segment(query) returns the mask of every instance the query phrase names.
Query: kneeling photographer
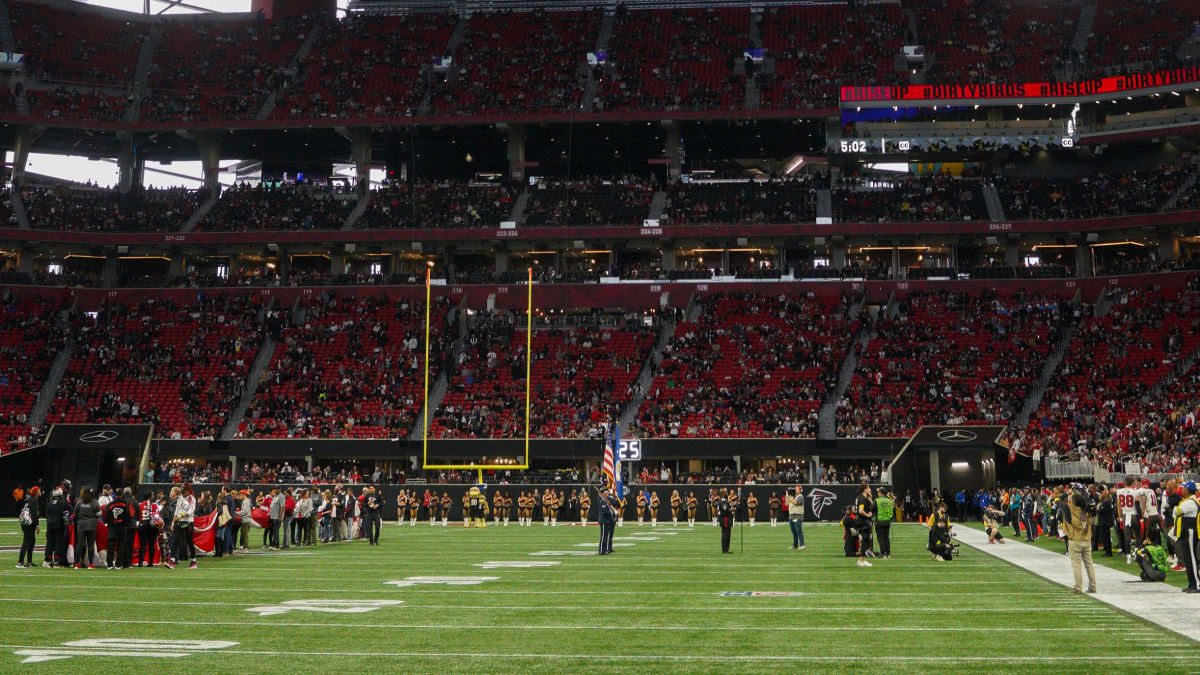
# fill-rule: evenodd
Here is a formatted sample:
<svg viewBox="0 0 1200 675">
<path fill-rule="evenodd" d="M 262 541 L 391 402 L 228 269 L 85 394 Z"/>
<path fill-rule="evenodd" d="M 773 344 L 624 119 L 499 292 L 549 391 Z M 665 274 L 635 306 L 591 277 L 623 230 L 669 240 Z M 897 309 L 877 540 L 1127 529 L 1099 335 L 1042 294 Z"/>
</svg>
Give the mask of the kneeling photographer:
<svg viewBox="0 0 1200 675">
<path fill-rule="evenodd" d="M 956 548 L 951 539 L 952 529 L 947 511 L 947 506 L 945 502 L 940 502 L 931 521 L 928 544 L 928 549 L 932 554 L 933 561 L 951 561 L 956 552 Z"/>
</svg>

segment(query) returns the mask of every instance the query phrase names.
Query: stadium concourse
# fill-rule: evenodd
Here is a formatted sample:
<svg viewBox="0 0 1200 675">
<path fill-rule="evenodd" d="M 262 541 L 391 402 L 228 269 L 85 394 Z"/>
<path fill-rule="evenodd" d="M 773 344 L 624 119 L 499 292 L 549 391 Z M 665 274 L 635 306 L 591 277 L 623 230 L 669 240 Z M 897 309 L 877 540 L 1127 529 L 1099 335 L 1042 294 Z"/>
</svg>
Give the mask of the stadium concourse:
<svg viewBox="0 0 1200 675">
<path fill-rule="evenodd" d="M 1184 672 L 1195 670 L 1200 433 L 1200 4 L 1190 0 L 827 0 L 823 1 L 241 0 L 206 13 L 213 0 L 146 0 L 133 12 L 66 0 L 0 2 L 0 144 L 6 155 L 0 213 L 0 552 L 13 561 L 0 573 L 2 673 L 84 666 L 128 673 L 177 663 L 207 670 L 577 672 L 847 671 Z"/>
</svg>

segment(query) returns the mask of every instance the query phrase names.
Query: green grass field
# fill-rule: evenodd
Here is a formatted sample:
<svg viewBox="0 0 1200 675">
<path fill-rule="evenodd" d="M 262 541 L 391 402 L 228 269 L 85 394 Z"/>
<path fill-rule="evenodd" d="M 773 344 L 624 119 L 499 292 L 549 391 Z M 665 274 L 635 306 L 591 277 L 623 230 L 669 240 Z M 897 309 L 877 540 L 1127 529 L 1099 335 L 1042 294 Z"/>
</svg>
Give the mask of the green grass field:
<svg viewBox="0 0 1200 675">
<path fill-rule="evenodd" d="M 614 556 L 533 556 L 538 551 L 593 552 L 599 529 L 574 527 L 442 528 L 420 523 L 416 527 L 385 525 L 380 548 L 356 542 L 276 553 L 201 560 L 199 570 L 15 570 L 16 552 L 6 553 L 0 583 L 6 607 L 0 651 L 0 672 L 63 672 L 83 668 L 126 673 L 184 666 L 198 672 L 520 672 L 766 672 L 797 671 L 946 672 L 959 665 L 991 672 L 1095 672 L 1104 667 L 1140 672 L 1193 671 L 1200 651 L 1195 643 L 964 546 L 954 563 L 933 563 L 925 552 L 926 530 L 918 525 L 898 525 L 893 536 L 894 557 L 862 570 L 841 555 L 841 528 L 825 526 L 806 527 L 807 551 L 791 551 L 787 527 L 744 528 L 745 554 L 720 555 L 717 529 L 621 526 Z M 422 584 L 404 587 L 385 583 L 419 576 L 498 577 L 471 585 Z M 303 601 L 351 601 L 362 613 L 335 613 L 304 610 Z M 70 641 L 115 639 L 165 641 L 133 650 L 105 642 L 63 647 Z M 488 561 L 558 563 L 542 568 L 480 568 Z M 174 644 L 195 640 L 237 643 L 217 649 L 182 650 Z M 0 544 L 19 545 L 15 521 L 0 523 Z M 721 596 L 721 592 L 801 592 L 797 597 Z M 90 656 L 39 661 L 76 651 Z"/>
</svg>

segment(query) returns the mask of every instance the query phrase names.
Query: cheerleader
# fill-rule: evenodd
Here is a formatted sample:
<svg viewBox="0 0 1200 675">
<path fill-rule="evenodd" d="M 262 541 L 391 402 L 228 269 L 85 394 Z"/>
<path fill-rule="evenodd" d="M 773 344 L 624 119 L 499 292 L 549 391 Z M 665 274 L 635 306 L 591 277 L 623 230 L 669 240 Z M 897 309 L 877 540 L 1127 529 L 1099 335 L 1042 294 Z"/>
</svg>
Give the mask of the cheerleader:
<svg viewBox="0 0 1200 675">
<path fill-rule="evenodd" d="M 777 493 L 773 492 L 770 495 L 768 502 L 771 522 L 771 526 L 775 527 L 781 513 L 781 500 Z"/>
<path fill-rule="evenodd" d="M 693 492 L 689 491 L 689 492 L 686 502 L 687 515 L 689 527 L 694 527 L 698 508 L 698 501 Z"/>
<path fill-rule="evenodd" d="M 647 501 L 645 493 L 639 491 L 639 492 L 636 498 L 636 509 L 639 526 L 644 524 L 645 511 L 647 507 Z"/>
<path fill-rule="evenodd" d="M 404 490 L 400 490 L 397 495 L 396 502 L 398 517 L 398 524 L 402 526 L 407 509 L 408 500 L 406 492 Z"/>
<path fill-rule="evenodd" d="M 623 526 L 624 517 L 627 507 L 627 498 L 622 497 L 617 500 L 617 504 L 619 508 L 617 526 Z"/>
<path fill-rule="evenodd" d="M 543 493 L 541 503 L 544 526 L 549 526 L 551 515 L 554 509 L 554 495 L 552 489 L 548 489 Z"/>
<path fill-rule="evenodd" d="M 757 498 L 754 492 L 750 492 L 747 498 L 748 521 L 751 527 L 755 525 L 758 502 Z"/>
<path fill-rule="evenodd" d="M 499 526 L 503 510 L 504 499 L 500 491 L 495 491 L 493 499 L 493 520 L 495 525 Z"/>
<path fill-rule="evenodd" d="M 580 513 L 580 525 L 586 527 L 590 510 L 591 501 L 588 491 L 585 489 L 580 495 L 579 499 Z"/>
<path fill-rule="evenodd" d="M 468 491 L 463 494 L 462 500 L 463 518 L 463 523 L 464 527 L 469 527 L 471 524 L 470 518 L 471 506 L 471 501 L 470 491 Z"/>
<path fill-rule="evenodd" d="M 424 497 L 423 502 L 430 525 L 435 527 L 439 506 L 438 499 L 435 493 L 426 490 Z"/>
<path fill-rule="evenodd" d="M 718 527 L 717 507 L 718 499 L 715 490 L 710 489 L 707 502 L 708 513 L 711 518 L 714 527 Z"/>
<path fill-rule="evenodd" d="M 448 492 L 444 492 L 440 501 L 441 513 L 441 518 L 443 527 L 446 527 L 448 523 L 448 517 L 450 513 L 452 505 L 452 499 L 449 497 Z"/>
<path fill-rule="evenodd" d="M 657 518 L 660 508 L 660 501 L 656 491 L 651 494 L 650 507 L 650 514 L 652 523 L 652 527 L 656 527 Z"/>
<path fill-rule="evenodd" d="M 737 522 L 738 514 L 738 510 L 740 503 L 739 497 L 733 489 L 729 489 L 728 500 L 729 505 L 734 517 L 734 522 Z"/>
<path fill-rule="evenodd" d="M 410 526 L 415 526 L 417 521 L 421 502 L 414 491 L 410 492 L 408 503 Z"/>
<path fill-rule="evenodd" d="M 673 490 L 670 500 L 670 504 L 673 523 L 674 527 L 678 525 L 678 518 L 682 501 L 678 492 L 678 490 Z"/>
<path fill-rule="evenodd" d="M 551 509 L 551 526 L 556 526 L 559 515 L 564 503 L 562 492 L 557 490 L 552 492 Z"/>
<path fill-rule="evenodd" d="M 519 526 L 524 526 L 526 522 L 527 497 L 524 491 L 521 491 L 516 501 L 518 512 L 518 522 Z"/>
<path fill-rule="evenodd" d="M 503 501 L 503 508 L 504 512 L 503 519 L 504 526 L 508 525 L 513 504 L 513 500 L 510 494 L 505 494 Z"/>
</svg>

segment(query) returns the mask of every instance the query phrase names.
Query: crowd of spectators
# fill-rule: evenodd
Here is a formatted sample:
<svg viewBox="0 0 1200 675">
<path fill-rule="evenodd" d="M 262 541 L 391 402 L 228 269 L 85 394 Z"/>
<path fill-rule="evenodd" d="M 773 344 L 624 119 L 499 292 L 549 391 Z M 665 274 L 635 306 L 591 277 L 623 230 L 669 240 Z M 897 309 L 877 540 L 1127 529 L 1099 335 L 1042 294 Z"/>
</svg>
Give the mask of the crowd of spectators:
<svg viewBox="0 0 1200 675">
<path fill-rule="evenodd" d="M 745 106 L 745 74 L 735 72 L 735 60 L 741 58 L 749 42 L 749 10 L 742 8 L 697 8 L 630 11 L 619 8 L 608 52 L 611 62 L 598 86 L 593 109 L 599 112 L 639 110 L 738 110 Z"/>
<path fill-rule="evenodd" d="M 8 2 L 8 9 L 16 51 L 24 55 L 25 73 L 35 79 L 56 82 L 88 83 L 124 86 L 131 81 L 141 45 L 148 33 L 149 22 L 123 20 L 109 13 L 89 11 L 31 2 Z"/>
<path fill-rule="evenodd" d="M 70 286 L 85 287 L 97 287 L 103 284 L 98 275 L 79 272 L 65 272 L 61 274 L 37 271 L 25 272 L 14 269 L 0 270 L 0 285 Z"/>
<path fill-rule="evenodd" d="M 1199 13 L 1190 0 L 1100 0 L 1086 49 L 1076 52 L 1073 39 L 1084 3 L 1079 0 L 908 0 L 904 3 L 787 5 L 767 7 L 761 14 L 761 38 L 752 38 L 752 10 L 746 6 L 630 10 L 619 3 L 605 63 L 589 67 L 586 54 L 594 49 L 605 18 L 600 8 L 473 12 L 452 49 L 449 44 L 460 17 L 450 13 L 412 13 L 388 16 L 353 13 L 337 21 L 321 21 L 309 14 L 276 18 L 166 17 L 151 62 L 148 87 L 140 103 L 143 120 L 176 122 L 255 118 L 274 93 L 278 96 L 270 114 L 275 119 L 361 119 L 409 116 L 422 113 L 454 115 L 568 113 L 579 111 L 590 82 L 596 85 L 584 108 L 594 111 L 740 110 L 746 105 L 748 80 L 754 81 L 759 108 L 780 110 L 836 108 L 839 86 L 908 83 L 910 71 L 896 61 L 905 45 L 922 44 L 932 56 L 926 82 L 1049 81 L 1115 72 L 1147 71 L 1185 64 L 1188 41 L 1197 41 Z M 142 47 L 153 29 L 152 19 L 127 20 L 112 13 L 14 1 L 9 7 L 16 51 L 25 55 L 25 73 L 52 86 L 104 86 L 107 93 L 93 97 L 75 93 L 60 101 L 33 100 L 36 114 L 92 120 L 120 118 Z M 317 37 L 292 71 L 300 46 L 315 30 Z M 745 49 L 766 49 L 764 61 L 744 58 Z"/>
<path fill-rule="evenodd" d="M 393 182 L 371 192 L 369 205 L 354 225 L 358 229 L 466 228 L 471 227 L 498 228 L 501 222 L 510 220 L 516 196 L 513 187 L 500 184 L 481 184 L 451 181 L 419 181 L 411 183 Z"/>
<path fill-rule="evenodd" d="M 649 214 L 650 202 L 658 187 L 655 180 L 643 180 L 630 175 L 610 180 L 595 177 L 573 180 L 547 180 L 530 189 L 522 224 L 529 226 L 640 225 Z"/>
<path fill-rule="evenodd" d="M 342 227 L 356 203 L 352 195 L 338 193 L 325 186 L 303 183 L 291 183 L 274 186 L 243 183 L 226 189 L 217 203 L 197 225 L 196 230 L 215 231 L 263 230 L 334 230 Z"/>
<path fill-rule="evenodd" d="M 258 383 L 254 400 L 236 431 L 236 437 L 298 438 L 317 437 L 360 438 L 406 438 L 417 422 L 423 400 L 425 303 L 399 299 L 391 303 L 384 296 L 348 297 L 329 290 L 303 306 L 303 324 L 287 327 Z M 431 309 L 430 379 L 445 369 L 447 300 L 442 298 Z"/>
<path fill-rule="evenodd" d="M 715 293 L 701 300 L 698 321 L 678 323 L 660 362 L 652 364 L 655 376 L 638 413 L 637 423 L 645 435 L 656 437 L 815 437 L 818 425 L 818 411 L 828 392 L 835 386 L 840 366 L 857 325 L 845 316 L 850 305 L 848 297 L 805 295 L 727 294 Z"/>
<path fill-rule="evenodd" d="M 865 179 L 845 178 L 833 192 L 833 214 L 836 222 L 920 222 L 988 220 L 987 208 L 977 181 L 946 176 L 921 176 L 914 177 L 869 181 Z"/>
<path fill-rule="evenodd" d="M 351 14 L 337 23 L 323 25 L 312 48 L 299 65 L 301 71 L 295 82 L 287 80 L 271 115 L 276 118 L 349 118 L 406 116 L 416 111 L 426 91 L 426 79 L 422 69 L 429 61 L 431 54 L 443 54 L 457 19 L 451 15 L 436 13 L 411 13 L 402 15 L 379 15 Z"/>
<path fill-rule="evenodd" d="M 905 41 L 907 23 L 897 3 L 844 5 L 830 4 L 769 7 L 762 15 L 763 46 L 774 63 L 772 71 L 762 68 L 754 69 L 761 109 L 796 109 L 835 108 L 838 103 L 838 87 L 846 85 L 892 84 L 904 79 L 904 75 L 895 73 L 894 61 Z"/>
<path fill-rule="evenodd" d="M 860 354 L 847 392 L 838 403 L 836 414 L 839 437 L 905 436 L 925 424 L 1007 424 L 1023 404 L 1029 390 L 1039 377 L 1046 357 L 1074 317 L 1074 310 L 1060 297 L 1019 293 L 1002 297 L 988 291 L 977 295 L 945 291 L 912 293 L 896 303 L 894 314 L 876 320 L 870 340 Z"/>
<path fill-rule="evenodd" d="M 58 318 L 59 304 L 52 299 L 30 294 L 20 294 L 7 289 L 0 297 L 0 414 L 0 453 L 6 453 L 33 445 L 35 434 L 31 427 L 30 412 L 40 396 L 41 389 L 56 356 L 66 343 L 67 333 Z"/>
<path fill-rule="evenodd" d="M 248 371 L 262 340 L 263 330 L 258 320 L 259 304 L 247 295 L 210 294 L 184 306 L 168 300 L 147 300 L 134 304 L 106 303 L 93 313 L 75 315 L 71 328 L 74 341 L 73 354 L 47 418 L 47 422 L 84 423 L 154 423 L 156 433 L 166 438 L 217 438 L 243 392 Z"/>
<path fill-rule="evenodd" d="M 860 484 L 869 483 L 873 484 L 880 483 L 884 468 L 877 462 L 873 462 L 869 465 L 864 463 L 860 464 L 855 462 L 823 462 L 816 467 L 817 482 L 821 484 Z"/>
<path fill-rule="evenodd" d="M 1121 463 L 1132 462 L 1150 469 L 1169 469 L 1182 460 L 1194 463 L 1198 449 L 1192 425 L 1197 424 L 1196 369 L 1172 381 L 1178 363 L 1195 354 L 1200 345 L 1200 282 L 1193 278 L 1185 288 L 1114 289 L 1107 295 L 1113 306 L 1100 317 L 1089 311 L 1074 332 L 1066 354 L 1029 424 L 1018 436 L 1023 451 L 1086 458 L 1118 471 Z"/>
<path fill-rule="evenodd" d="M 436 74 L 431 87 L 430 100 L 432 111 L 443 115 L 474 115 L 500 112 L 513 114 L 571 112 L 580 109 L 586 78 L 586 52 L 593 51 L 602 21 L 602 10 L 584 10 L 476 13 L 468 20 L 461 40 L 454 51 L 452 63 L 444 75 Z"/>
<path fill-rule="evenodd" d="M 1114 175 L 1104 173 L 1068 178 L 1030 177 L 997 177 L 994 182 L 1006 216 L 1011 219 L 1047 220 L 1064 220 L 1151 213 L 1157 213 L 1188 177 L 1197 172 L 1196 166 L 1165 165 L 1153 170 L 1138 171 Z M 1186 201 L 1175 208 L 1186 208 L 1192 203 Z"/>
<path fill-rule="evenodd" d="M 538 329 L 532 336 L 529 435 L 539 437 L 596 438 L 603 435 L 603 425 L 616 418 L 635 393 L 634 385 L 658 333 L 642 324 L 639 313 L 622 318 L 619 326 Z M 526 332 L 517 329 L 514 315 L 503 311 L 475 315 L 448 391 L 431 425 L 430 436 L 444 438 L 520 438 L 525 432 Z"/>
<path fill-rule="evenodd" d="M 27 90 L 26 98 L 32 115 L 54 120 L 68 118 L 111 122 L 122 121 L 125 112 L 126 98 L 108 95 L 82 88 L 60 86 L 54 89 L 40 90 Z"/>
<path fill-rule="evenodd" d="M 150 90 L 141 103 L 143 118 L 149 121 L 225 119 L 253 119 L 272 91 L 286 80 L 284 72 L 313 26 L 314 19 L 306 14 L 275 19 L 257 18 L 253 19 L 193 18 L 174 20 L 166 24 L 156 51 L 149 79 Z"/>
<path fill-rule="evenodd" d="M 1197 39 L 1197 27 L 1200 23 L 1200 9 L 1190 0 L 1099 0 L 1086 55 L 1087 65 L 1091 73 L 1118 72 L 1141 72 L 1176 67 L 1184 64 L 1180 57 L 1181 47 L 1189 41 Z"/>
<path fill-rule="evenodd" d="M 177 188 L 162 189 L 140 188 L 128 193 L 91 186 L 48 185 L 21 187 L 21 195 L 32 228 L 100 232 L 177 232 L 205 200 L 201 192 Z"/>
<path fill-rule="evenodd" d="M 904 7 L 914 11 L 921 36 L 934 59 L 929 76 L 936 82 L 1037 82 L 1053 80 L 1055 71 L 1069 65 L 1077 66 L 1082 60 L 1071 45 L 1083 3 L 1076 0 L 1057 2 L 1043 0 L 907 0 Z"/>
<path fill-rule="evenodd" d="M 817 184 L 810 176 L 760 181 L 677 182 L 669 187 L 664 215 L 664 222 L 677 225 L 718 223 L 725 224 L 782 224 L 814 222 Z"/>
</svg>

